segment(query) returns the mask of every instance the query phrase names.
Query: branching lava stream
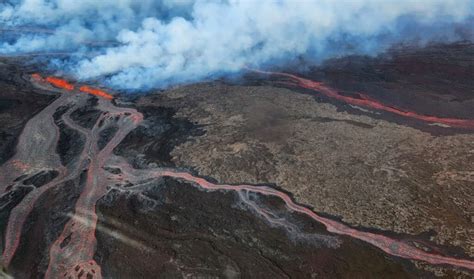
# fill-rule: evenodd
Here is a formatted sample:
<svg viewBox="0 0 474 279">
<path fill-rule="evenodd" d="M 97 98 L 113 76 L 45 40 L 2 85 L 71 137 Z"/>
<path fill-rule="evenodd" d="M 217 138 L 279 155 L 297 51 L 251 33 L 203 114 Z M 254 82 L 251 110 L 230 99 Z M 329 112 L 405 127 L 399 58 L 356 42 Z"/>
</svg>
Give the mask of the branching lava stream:
<svg viewBox="0 0 474 279">
<path fill-rule="evenodd" d="M 102 278 L 101 267 L 94 260 L 96 241 L 95 235 L 98 218 L 96 211 L 96 202 L 106 194 L 109 186 L 125 180 L 132 182 L 147 179 L 157 179 L 169 177 L 181 180 L 208 191 L 235 191 L 242 197 L 250 192 L 281 199 L 289 211 L 303 214 L 324 225 L 329 232 L 340 235 L 345 235 L 369 243 L 390 255 L 407 259 L 424 261 L 431 264 L 444 264 L 474 270 L 474 261 L 466 259 L 461 259 L 430 253 L 417 248 L 405 242 L 379 234 L 358 230 L 318 214 L 309 209 L 294 202 L 286 193 L 267 186 L 237 185 L 216 184 L 186 172 L 172 169 L 159 168 L 149 169 L 135 169 L 121 158 L 113 154 L 113 150 L 124 139 L 127 134 L 137 127 L 143 119 L 143 115 L 134 109 L 115 106 L 111 101 L 112 95 L 100 90 L 84 86 L 78 89 L 68 82 L 57 78 L 43 78 L 36 73 L 31 80 L 39 86 L 61 92 L 62 95 L 27 123 L 19 139 L 14 157 L 0 167 L 0 184 L 2 193 L 6 193 L 13 187 L 6 187 L 21 182 L 21 175 L 25 179 L 45 170 L 54 170 L 59 173 L 53 180 L 38 188 L 33 189 L 12 211 L 8 223 L 2 260 L 3 266 L 8 267 L 18 247 L 23 226 L 35 203 L 41 195 L 49 189 L 61 186 L 65 181 L 78 178 L 83 171 L 87 171 L 87 179 L 83 190 L 75 205 L 74 213 L 49 249 L 49 263 L 45 278 Z M 79 156 L 69 163 L 63 165 L 56 151 L 60 132 L 53 116 L 61 108 L 67 108 L 66 112 L 60 115 L 60 121 L 70 129 L 77 131 L 84 137 L 84 146 Z M 93 94 L 99 97 L 97 108 L 101 113 L 91 130 L 75 123 L 70 117 L 71 112 L 85 104 L 89 95 L 83 93 Z M 348 97 L 340 96 L 321 84 L 313 83 L 288 75 L 298 81 L 298 85 L 319 90 L 329 96 L 344 100 Z M 112 126 L 119 128 L 102 149 L 98 144 L 101 132 Z M 437 122 L 445 123 L 453 126 L 474 127 L 473 123 L 466 120 L 448 119 L 436 119 Z M 249 205 L 270 222 L 278 223 L 264 210 L 253 203 Z M 356 102 L 378 107 L 377 103 L 367 99 L 354 101 L 351 97 L 350 103 Z M 412 113 L 397 112 L 431 122 L 436 120 Z M 106 168 L 120 169 L 119 174 L 109 173 Z M 250 202 L 243 198 L 243 202 Z"/>
</svg>

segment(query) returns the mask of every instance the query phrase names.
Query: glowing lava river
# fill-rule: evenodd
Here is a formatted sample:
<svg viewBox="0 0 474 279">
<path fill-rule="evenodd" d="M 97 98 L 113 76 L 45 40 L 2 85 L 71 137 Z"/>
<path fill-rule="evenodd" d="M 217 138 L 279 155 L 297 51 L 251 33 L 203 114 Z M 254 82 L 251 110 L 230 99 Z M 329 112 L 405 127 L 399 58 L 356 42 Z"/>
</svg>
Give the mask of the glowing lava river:
<svg viewBox="0 0 474 279">
<path fill-rule="evenodd" d="M 324 225 L 327 231 L 339 235 L 344 235 L 370 244 L 393 256 L 413 260 L 417 260 L 436 265 L 447 265 L 474 270 L 474 261 L 430 253 L 411 245 L 405 241 L 357 229 L 318 214 L 309 209 L 294 202 L 288 194 L 268 186 L 238 185 L 217 184 L 187 172 L 166 168 L 135 169 L 122 158 L 113 154 L 113 150 L 121 143 L 128 133 L 138 127 L 144 118 L 142 114 L 135 109 L 115 106 L 112 101 L 113 97 L 104 91 L 84 86 L 77 88 L 66 81 L 56 78 L 44 78 L 35 74 L 31 79 L 38 87 L 62 93 L 57 99 L 27 122 L 18 140 L 15 155 L 0 167 L 0 192 L 5 193 L 18 183 L 41 172 L 54 171 L 57 175 L 41 187 L 33 188 L 11 212 L 7 226 L 2 261 L 3 266 L 8 268 L 18 248 L 23 227 L 37 200 L 48 190 L 61 185 L 86 173 L 85 185 L 75 204 L 73 216 L 68 220 L 59 236 L 49 248 L 49 262 L 45 278 L 102 278 L 101 268 L 94 259 L 98 218 L 96 211 L 96 202 L 110 190 L 108 186 L 124 181 L 132 182 L 170 177 L 186 182 L 207 191 L 229 191 L 236 192 L 242 197 L 242 201 L 255 209 L 260 215 L 271 223 L 285 225 L 285 222 L 275 218 L 244 197 L 250 193 L 274 197 L 283 201 L 288 211 L 303 214 Z M 76 160 L 64 163 L 56 152 L 60 135 L 60 126 L 76 131 L 84 140 L 83 147 Z M 97 105 L 100 115 L 90 129 L 77 124 L 70 116 L 74 109 L 83 106 L 88 99 L 88 93 L 99 97 Z M 435 119 L 418 116 L 412 113 L 398 112 L 423 120 L 440 122 L 455 126 L 474 127 L 472 121 L 451 119 Z M 316 89 L 327 95 L 335 95 L 329 88 L 300 79 L 296 79 L 300 86 Z M 117 129 L 105 144 L 99 144 L 102 133 L 113 127 Z M 377 107 L 377 103 L 367 99 L 357 101 L 350 99 L 352 103 L 368 104 Z M 109 169 L 119 169 L 119 172 L 110 172 Z M 335 97 L 339 99 L 347 97 Z"/>
<path fill-rule="evenodd" d="M 468 119 L 448 118 L 424 115 L 383 104 L 379 101 L 375 100 L 364 94 L 358 93 L 359 98 L 356 98 L 343 95 L 337 90 L 326 85 L 321 82 L 314 81 L 291 74 L 282 72 L 272 72 L 250 69 L 251 71 L 262 74 L 271 75 L 288 78 L 289 82 L 283 82 L 281 83 L 307 89 L 320 93 L 329 98 L 333 99 L 352 105 L 391 113 L 396 115 L 421 121 L 433 124 L 437 123 L 453 127 L 472 130 L 474 127 L 474 120 Z"/>
</svg>

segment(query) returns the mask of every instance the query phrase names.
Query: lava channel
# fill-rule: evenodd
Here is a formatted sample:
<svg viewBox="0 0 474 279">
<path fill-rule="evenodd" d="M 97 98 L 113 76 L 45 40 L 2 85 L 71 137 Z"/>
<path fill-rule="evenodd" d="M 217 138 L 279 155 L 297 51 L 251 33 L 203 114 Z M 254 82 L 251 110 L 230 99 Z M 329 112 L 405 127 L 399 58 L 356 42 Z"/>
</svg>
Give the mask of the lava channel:
<svg viewBox="0 0 474 279">
<path fill-rule="evenodd" d="M 451 127 L 466 129 L 474 129 L 474 120 L 469 119 L 447 118 L 419 114 L 415 112 L 405 110 L 384 104 L 367 96 L 366 94 L 358 93 L 360 98 L 356 98 L 342 95 L 339 91 L 326 85 L 322 82 L 318 82 L 303 78 L 292 74 L 280 72 L 272 72 L 257 70 L 252 70 L 252 71 L 263 74 L 279 76 L 285 77 L 291 80 L 290 84 L 299 87 L 318 92 L 328 97 L 348 104 L 391 113 L 405 117 L 435 124 L 437 123 L 447 125 Z"/>
<path fill-rule="evenodd" d="M 58 88 L 70 91 L 74 90 L 74 85 L 73 85 L 67 81 L 66 80 L 54 77 L 46 77 L 46 79 L 45 80 L 52 85 Z"/>
<path fill-rule="evenodd" d="M 112 98 L 114 97 L 110 94 L 102 90 L 94 88 L 87 86 L 82 86 L 78 89 L 82 92 L 97 96 L 110 100 L 114 99 Z"/>
<path fill-rule="evenodd" d="M 285 193 L 267 186 L 237 185 L 216 184 L 186 172 L 164 168 L 144 169 L 135 169 L 124 160 L 122 164 L 116 164 L 118 156 L 114 155 L 113 151 L 124 138 L 142 122 L 144 116 L 135 109 L 115 106 L 108 98 L 101 98 L 96 108 L 103 112 L 91 129 L 86 129 L 70 121 L 69 113 L 80 106 L 79 102 L 85 103 L 85 98 L 73 99 L 73 94 L 64 94 L 28 122 L 30 126 L 36 123 L 45 123 L 45 128 L 37 130 L 30 128 L 23 130 L 16 150 L 27 152 L 23 161 L 34 164 L 38 159 L 36 154 L 48 154 L 57 149 L 58 126 L 52 121 L 53 115 L 59 107 L 72 106 L 62 117 L 65 125 L 83 134 L 86 143 L 82 152 L 77 158 L 77 163 L 60 166 L 58 159 L 52 160 L 40 161 L 41 164 L 48 164 L 55 169 L 62 169 L 60 176 L 39 189 L 54 188 L 71 179 L 77 179 L 83 170 L 87 170 L 87 178 L 84 188 L 75 205 L 74 214 L 65 225 L 60 235 L 49 248 L 49 261 L 45 278 L 75 277 L 102 278 L 100 265 L 94 260 L 96 241 L 95 234 L 98 217 L 96 211 L 96 202 L 108 192 L 107 186 L 124 179 L 129 181 L 167 177 L 188 181 L 193 185 L 211 191 L 215 190 L 234 191 L 240 194 L 251 192 L 279 198 L 284 201 L 289 211 L 303 214 L 324 225 L 329 232 L 354 238 L 370 244 L 390 255 L 406 259 L 423 261 L 432 264 L 444 264 L 474 270 L 474 262 L 470 259 L 461 259 L 427 252 L 400 240 L 386 236 L 380 233 L 373 233 L 353 228 L 337 221 L 324 217 L 305 207 L 297 204 Z M 361 100 L 342 96 L 336 91 L 319 83 L 303 79 L 287 74 L 278 74 L 294 79 L 298 85 L 321 92 L 326 95 L 360 105 L 361 104 L 375 108 L 379 106 L 385 110 L 390 111 L 387 107 L 367 99 Z M 18 222 L 16 218 L 8 220 L 10 228 L 5 241 L 8 245 L 3 254 L 2 261 L 6 267 L 15 253 L 24 222 Z M 22 201 L 18 208 L 22 212 L 20 220 L 25 220 L 41 191 L 35 191 L 35 196 Z M 98 148 L 101 132 L 110 127 L 118 127 L 116 132 L 103 149 Z M 30 133 L 38 133 L 44 136 L 45 141 L 51 144 L 36 146 L 35 152 L 29 152 L 28 148 L 35 137 Z M 59 78 L 46 78 L 46 81 L 68 92 L 73 85 Z M 110 176 L 104 169 L 108 167 L 118 167 L 123 175 L 116 178 Z M 8 185 L 13 182 L 6 176 L 0 180 L 1 184 Z M 0 172 L 6 173 L 11 171 L 8 164 L 0 167 Z M 268 214 L 252 205 L 265 218 Z M 26 171 L 22 170 L 12 177 L 17 177 Z M 33 80 L 39 80 L 40 76 L 33 76 Z M 419 118 L 424 117 L 412 112 Z M 466 122 L 453 122 L 460 124 Z"/>
</svg>

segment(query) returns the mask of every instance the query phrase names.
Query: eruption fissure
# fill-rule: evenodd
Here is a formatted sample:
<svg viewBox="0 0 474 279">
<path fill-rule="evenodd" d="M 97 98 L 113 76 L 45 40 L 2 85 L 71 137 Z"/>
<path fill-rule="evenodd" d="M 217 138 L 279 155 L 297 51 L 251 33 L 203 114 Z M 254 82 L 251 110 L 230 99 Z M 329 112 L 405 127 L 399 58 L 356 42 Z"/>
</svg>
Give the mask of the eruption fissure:
<svg viewBox="0 0 474 279">
<path fill-rule="evenodd" d="M 0 167 L 0 185 L 15 185 L 15 179 L 25 174 L 32 176 L 40 169 L 44 168 L 58 170 L 59 175 L 47 184 L 30 192 L 27 197 L 13 210 L 9 218 L 2 261 L 4 266 L 8 266 L 16 252 L 25 221 L 40 196 L 46 191 L 54 187 L 60 187 L 65 181 L 78 178 L 83 170 L 87 170 L 87 178 L 83 189 L 76 203 L 74 212 L 57 239 L 52 244 L 49 250 L 49 263 L 45 277 L 50 278 L 73 277 L 102 278 L 101 268 L 94 258 L 96 243 L 95 233 L 98 221 L 96 210 L 96 202 L 107 193 L 110 185 L 119 185 L 125 181 L 135 182 L 168 177 L 184 181 L 208 191 L 232 191 L 243 197 L 242 201 L 274 225 L 282 226 L 293 231 L 298 231 L 296 227 L 270 213 L 267 209 L 262 208 L 256 203 L 247 198 L 250 192 L 281 199 L 289 211 L 305 215 L 315 221 L 324 225 L 329 232 L 354 238 L 370 244 L 390 255 L 407 259 L 424 261 L 433 264 L 444 264 L 474 270 L 474 261 L 429 253 L 400 240 L 379 234 L 356 229 L 318 214 L 308 208 L 294 202 L 288 194 L 267 186 L 216 184 L 186 172 L 165 168 L 135 169 L 122 158 L 113 154 L 113 150 L 122 142 L 126 135 L 137 127 L 143 121 L 143 115 L 135 109 L 129 108 L 117 107 L 107 98 L 99 98 L 97 109 L 103 112 L 90 130 L 75 123 L 69 116 L 71 112 L 85 104 L 87 100 L 86 95 L 73 93 L 65 87 L 62 95 L 28 122 L 20 137 L 17 148 L 18 152 L 12 159 Z M 55 151 L 59 136 L 58 128 L 53 119 L 53 115 L 60 107 L 69 107 L 68 111 L 61 116 L 66 126 L 81 133 L 85 139 L 84 147 L 80 155 L 71 163 L 63 167 Z M 101 132 L 113 126 L 119 128 L 102 150 L 98 146 Z M 338 94 L 317 83 L 319 90 L 327 91 L 327 95 Z M 316 85 L 303 80 L 297 80 L 303 84 L 315 90 Z M 41 82 L 41 76 L 35 74 L 32 81 Z M 105 169 L 116 169 L 121 171 L 114 173 L 110 173 Z M 8 194 L 9 189 L 3 187 L 1 192 Z"/>
<path fill-rule="evenodd" d="M 35 73 L 31 75 L 32 79 L 38 82 L 46 82 L 53 86 L 57 88 L 62 89 L 69 91 L 72 91 L 76 89 L 74 85 L 67 81 L 63 79 L 55 77 L 49 77 L 43 78 L 40 74 L 36 73 Z M 82 86 L 80 86 L 78 90 L 81 92 L 97 96 L 108 100 L 112 100 L 114 96 L 104 91 L 97 88 L 92 87 L 85 85 Z"/>
<path fill-rule="evenodd" d="M 87 86 L 82 86 L 78 89 L 82 92 L 83 92 L 101 97 L 109 100 L 113 99 L 113 96 L 102 90 L 94 88 Z"/>
<path fill-rule="evenodd" d="M 52 85 L 58 88 L 70 91 L 74 90 L 74 85 L 73 85 L 65 80 L 63 79 L 52 77 L 46 77 L 46 79 L 45 80 Z"/>
</svg>

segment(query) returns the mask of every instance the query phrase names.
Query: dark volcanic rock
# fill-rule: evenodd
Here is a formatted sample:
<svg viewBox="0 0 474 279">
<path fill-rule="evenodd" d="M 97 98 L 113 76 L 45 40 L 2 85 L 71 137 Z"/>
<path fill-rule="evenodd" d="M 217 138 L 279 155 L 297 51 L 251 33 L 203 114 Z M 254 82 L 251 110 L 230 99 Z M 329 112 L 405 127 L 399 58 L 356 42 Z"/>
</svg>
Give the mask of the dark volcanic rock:
<svg viewBox="0 0 474 279">
<path fill-rule="evenodd" d="M 341 278 L 407 278 L 420 276 L 408 261 L 387 257 L 380 251 L 360 242 L 344 237 L 337 238 L 341 241 L 339 248 L 332 247 L 336 239 L 321 227 L 302 216 L 289 216 L 290 221 L 299 222 L 305 231 L 290 234 L 282 227 L 272 226 L 240 202 L 237 193 L 221 192 L 204 192 L 190 185 L 170 179 L 166 179 L 145 190 L 146 194 L 135 191 L 125 194 L 112 191 L 98 203 L 99 223 L 97 234 L 98 244 L 96 259 L 101 265 L 104 277 L 115 278 L 172 278 L 188 276 L 195 278 Z M 281 203 L 277 201 L 265 201 L 265 205 Z"/>
<path fill-rule="evenodd" d="M 29 216 L 23 229 L 20 245 L 9 268 L 9 272 L 17 278 L 43 278 L 49 261 L 49 248 L 53 242 L 57 239 L 73 212 L 75 204 L 82 190 L 86 177 L 86 172 L 83 172 L 80 178 L 72 181 L 68 181 L 49 190 L 38 200 L 32 212 Z"/>
<path fill-rule="evenodd" d="M 37 94 L 43 92 L 33 87 L 29 81 L 25 80 L 24 72 L 28 70 L 24 67 L 18 65 L 17 61 L 13 59 L 0 59 L 0 165 L 8 160 L 14 153 L 16 141 L 23 127 L 29 119 L 53 101 L 54 96 L 43 94 Z"/>
<path fill-rule="evenodd" d="M 4 193 L 0 197 L 0 220 L 1 244 L 2 251 L 4 247 L 5 233 L 11 210 L 20 203 L 23 199 L 34 187 L 28 186 L 19 186 L 11 189 Z"/>
<path fill-rule="evenodd" d="M 190 137 L 196 137 L 205 133 L 200 127 L 185 119 L 175 117 L 175 111 L 170 108 L 155 106 L 139 106 L 137 109 L 143 114 L 145 120 L 143 124 L 128 135 L 114 151 L 118 155 L 123 156 L 132 160 L 132 164 L 136 167 L 143 167 L 150 163 L 155 163 L 160 166 L 173 166 L 170 154 L 174 147 L 184 142 Z M 144 154 L 144 158 L 137 155 Z"/>
<path fill-rule="evenodd" d="M 80 133 L 67 127 L 62 123 L 57 126 L 60 128 L 60 133 L 59 142 L 57 148 L 57 153 L 59 154 L 62 164 L 65 165 L 69 164 L 72 160 L 78 156 L 82 150 L 84 146 L 84 141 L 83 137 Z"/>
<path fill-rule="evenodd" d="M 113 137 L 118 130 L 118 128 L 114 126 L 111 126 L 101 131 L 99 135 L 100 137 L 98 141 L 98 145 L 99 149 L 103 149 L 107 144 Z"/>
<path fill-rule="evenodd" d="M 96 103 L 97 105 L 98 99 L 95 97 L 90 97 L 87 101 L 85 105 L 77 109 L 71 113 L 71 119 L 78 123 L 80 125 L 85 128 L 91 129 L 94 125 L 99 117 L 102 111 L 95 109 Z"/>
<path fill-rule="evenodd" d="M 29 178 L 24 180 L 23 183 L 25 185 L 34 185 L 35 187 L 39 187 L 49 182 L 55 178 L 58 174 L 58 172 L 54 170 L 51 170 L 47 171 L 42 171 Z"/>
<path fill-rule="evenodd" d="M 387 105 L 409 111 L 414 111 L 420 114 L 450 118 L 473 119 L 474 95 L 474 43 L 467 42 L 447 45 L 440 44 L 421 48 L 404 48 L 394 49 L 375 58 L 363 56 L 350 56 L 326 61 L 323 66 L 314 69 L 305 75 L 312 80 L 323 81 L 346 94 L 356 96 L 360 92 Z M 371 114 L 371 117 L 386 119 L 404 125 L 409 125 L 434 134 L 449 134 L 460 131 L 456 129 L 447 130 L 434 126 L 423 125 L 418 121 L 413 121 L 394 116 L 389 113 L 381 113 L 377 115 Z M 353 113 L 364 113 L 349 106 L 330 100 L 325 100 Z M 465 133 L 470 131 L 460 130 Z"/>
<path fill-rule="evenodd" d="M 286 79 L 280 76 L 259 75 L 264 83 L 257 86 L 247 86 L 214 82 L 188 85 L 170 89 L 157 95 L 144 96 L 137 103 L 175 108 L 178 115 L 202 126 L 206 133 L 177 146 L 171 153 L 175 166 L 195 170 L 201 175 L 217 179 L 220 183 L 273 183 L 294 194 L 297 201 L 312 206 L 317 211 L 337 216 L 351 225 L 419 236 L 431 229 L 437 233 L 429 238 L 442 245 L 459 246 L 470 255 L 474 255 L 472 243 L 472 167 L 474 160 L 474 135 L 470 129 L 463 130 L 425 122 L 367 107 L 356 107 L 328 97 L 322 97 L 319 91 L 302 91 L 296 85 L 289 88 L 274 88 Z M 474 84 L 466 76 L 474 76 L 472 65 L 473 44 L 456 44 L 451 46 L 436 46 L 387 55 L 376 58 L 364 57 L 345 57 L 337 59 L 307 74 L 307 78 L 324 82 L 342 94 L 356 98 L 358 91 L 383 104 L 429 115 L 474 119 Z M 431 63 L 435 64 L 436 73 L 431 73 L 430 67 L 416 67 L 418 63 Z M 453 103 L 447 100 L 452 97 L 459 100 Z M 443 73 L 444 64 L 449 71 Z"/>
<path fill-rule="evenodd" d="M 52 254 L 51 267 L 64 276 L 74 272 L 89 277 L 100 269 L 105 278 L 422 278 L 433 277 L 433 271 L 448 277 L 469 277 L 468 271 L 449 266 L 427 264 L 390 256 L 399 249 L 394 241 L 387 253 L 368 244 L 374 236 L 359 242 L 356 232 L 370 232 L 412 244 L 426 251 L 469 261 L 472 252 L 469 232 L 472 224 L 471 192 L 474 135 L 443 127 L 451 136 L 441 136 L 432 132 L 441 127 L 428 127 L 407 119 L 316 97 L 298 89 L 274 88 L 283 79 L 266 77 L 253 80 L 263 86 L 241 86 L 220 82 L 192 84 L 137 98 L 126 104 L 142 112 L 145 120 L 120 143 L 112 140 L 115 154 L 122 156 L 140 170 L 132 170 L 119 158 L 89 148 L 84 156 L 79 156 L 85 142 L 96 141 L 101 150 L 119 130 L 128 132 L 140 117 L 136 112 L 117 107 L 121 96 L 110 104 L 77 92 L 62 91 L 61 106 L 54 114 L 55 127 L 24 133 L 32 138 L 51 139 L 65 168 L 32 155 L 8 166 L 4 193 L 0 197 L 0 230 L 4 248 L 6 223 L 14 207 L 24 201 L 10 224 L 17 225 L 26 220 L 24 226 L 6 240 L 11 244 L 19 239 L 19 245 L 6 271 L 18 278 L 43 278 Z M 344 95 L 356 96 L 359 90 L 383 103 L 424 113 L 450 117 L 471 117 L 473 104 L 470 57 L 472 46 L 436 48 L 391 53 L 391 57 L 353 57 L 337 59 L 310 72 L 308 76 L 334 87 Z M 54 98 L 32 87 L 27 75 L 20 75 L 21 68 L 7 64 L 0 64 L 0 165 L 11 156 L 19 134 L 26 121 Z M 308 205 L 323 216 L 353 228 L 352 237 L 330 234 L 322 224 L 292 210 L 278 198 L 250 192 L 205 191 L 181 180 L 152 177 L 176 168 L 189 169 L 215 183 L 273 185 L 299 203 Z M 76 124 L 90 130 L 96 124 L 104 129 L 85 132 L 62 118 L 66 112 Z M 114 124 L 104 119 L 97 123 L 102 113 L 117 112 Z M 422 254 L 421 258 L 435 263 L 431 255 Z M 449 58 L 445 62 L 432 61 L 444 55 Z M 62 242 L 50 249 L 59 236 Z M 34 202 L 30 198 L 36 193 L 39 199 Z M 97 227 L 91 218 L 98 216 Z M 56 127 L 60 137 L 56 143 Z M 208 184 L 197 178 L 196 183 Z M 85 227 L 90 234 L 82 234 Z M 77 160 L 84 164 L 71 164 Z M 454 244 L 458 250 L 450 250 Z"/>
<path fill-rule="evenodd" d="M 69 164 L 72 160 L 78 156 L 82 150 L 84 146 L 84 136 L 77 131 L 67 127 L 63 122 L 61 118 L 70 108 L 68 107 L 60 107 L 54 114 L 53 116 L 55 123 L 59 128 L 59 132 L 60 134 L 57 147 L 57 152 L 60 157 L 61 163 L 65 165 Z"/>
</svg>

